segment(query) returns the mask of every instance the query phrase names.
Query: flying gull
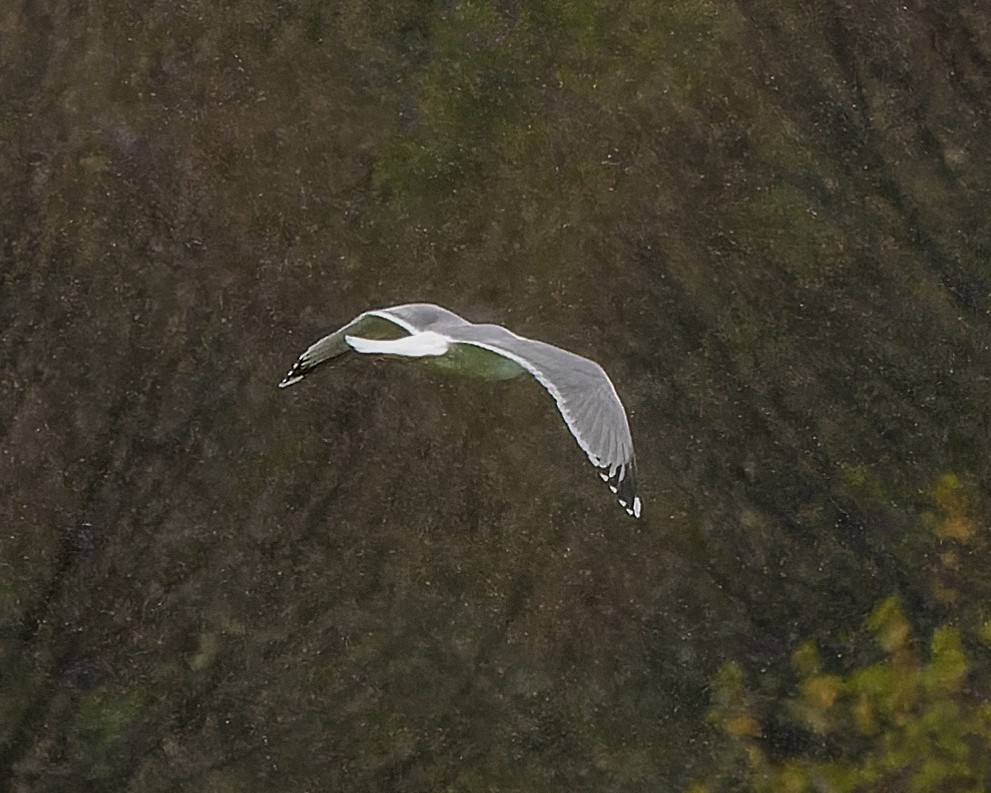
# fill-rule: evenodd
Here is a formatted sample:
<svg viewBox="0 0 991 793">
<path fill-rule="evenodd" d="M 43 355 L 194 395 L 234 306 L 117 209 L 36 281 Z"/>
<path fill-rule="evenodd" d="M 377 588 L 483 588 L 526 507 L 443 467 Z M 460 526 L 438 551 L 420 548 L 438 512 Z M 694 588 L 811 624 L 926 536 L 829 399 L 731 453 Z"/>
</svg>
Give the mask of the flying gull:
<svg viewBox="0 0 991 793">
<path fill-rule="evenodd" d="M 279 384 L 280 389 L 295 384 L 318 365 L 351 349 L 363 354 L 381 354 L 434 360 L 440 365 L 462 363 L 480 351 L 488 359 L 485 363 L 489 376 L 506 377 L 528 372 L 551 394 L 569 430 L 628 514 L 638 518 L 641 513 L 641 501 L 637 493 L 635 456 L 626 412 L 610 379 L 598 364 L 586 358 L 546 343 L 521 337 L 498 325 L 472 323 L 450 311 L 432 304 L 415 303 L 364 312 L 346 325 L 315 342 L 302 354 Z M 377 336 L 389 327 L 394 333 L 396 326 L 409 335 L 396 339 L 366 337 L 362 334 Z"/>
</svg>

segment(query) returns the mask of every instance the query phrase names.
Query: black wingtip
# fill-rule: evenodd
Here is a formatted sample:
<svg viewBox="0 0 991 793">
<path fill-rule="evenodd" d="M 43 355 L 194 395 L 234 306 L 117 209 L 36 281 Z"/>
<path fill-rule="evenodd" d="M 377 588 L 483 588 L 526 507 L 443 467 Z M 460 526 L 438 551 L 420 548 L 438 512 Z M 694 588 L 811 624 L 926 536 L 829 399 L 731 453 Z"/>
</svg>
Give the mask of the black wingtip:
<svg viewBox="0 0 991 793">
<path fill-rule="evenodd" d="M 615 468 L 611 466 L 599 466 L 599 475 L 606 483 L 612 493 L 616 495 L 618 502 L 629 515 L 636 518 L 641 516 L 642 503 L 637 493 L 636 470 L 635 462 L 631 459 L 628 463 L 620 465 Z"/>
<path fill-rule="evenodd" d="M 641 509 L 642 505 L 639 496 L 634 496 L 632 503 L 627 502 L 620 498 L 619 502 L 629 516 L 639 519 L 641 516 Z"/>
<path fill-rule="evenodd" d="M 307 371 L 301 358 L 295 362 L 289 371 L 279 383 L 277 387 L 282 388 L 290 386 L 300 381 L 305 375 Z"/>
</svg>

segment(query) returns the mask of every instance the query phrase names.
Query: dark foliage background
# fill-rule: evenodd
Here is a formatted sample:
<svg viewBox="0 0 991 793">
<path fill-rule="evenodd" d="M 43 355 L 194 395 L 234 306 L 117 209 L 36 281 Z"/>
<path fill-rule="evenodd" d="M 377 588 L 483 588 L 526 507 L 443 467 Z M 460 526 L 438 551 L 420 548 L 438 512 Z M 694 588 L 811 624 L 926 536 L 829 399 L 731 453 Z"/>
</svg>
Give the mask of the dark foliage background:
<svg viewBox="0 0 991 793">
<path fill-rule="evenodd" d="M 0 15 L 0 257 L 0 777 L 11 790 L 674 790 L 722 763 L 721 736 L 706 719 L 712 675 L 728 660 L 752 673 L 771 714 L 792 683 L 788 658 L 802 640 L 836 650 L 882 598 L 896 594 L 921 635 L 947 620 L 980 623 L 987 598 L 989 259 L 991 16 L 980 4 L 673 2 L 297 2 L 10 3 Z M 629 410 L 641 469 L 645 519 L 631 522 L 596 481 L 536 383 L 464 383 L 415 368 L 346 359 L 287 392 L 274 386 L 303 346 L 363 309 L 424 299 L 597 358 L 611 373 Z M 972 533 L 940 537 L 924 518 L 945 475 L 968 487 Z M 800 750 L 787 731 L 765 736 L 776 753 Z"/>
</svg>

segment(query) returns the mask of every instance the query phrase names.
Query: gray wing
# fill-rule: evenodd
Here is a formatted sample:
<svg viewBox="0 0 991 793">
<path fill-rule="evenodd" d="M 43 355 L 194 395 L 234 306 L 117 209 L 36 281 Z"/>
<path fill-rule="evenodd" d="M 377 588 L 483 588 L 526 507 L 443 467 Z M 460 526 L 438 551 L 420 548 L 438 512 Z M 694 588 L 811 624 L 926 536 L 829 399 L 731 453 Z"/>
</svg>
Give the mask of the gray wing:
<svg viewBox="0 0 991 793">
<path fill-rule="evenodd" d="M 435 330 L 469 324 L 466 320 L 455 313 L 437 305 L 426 303 L 412 303 L 381 309 L 379 313 L 413 332 L 427 330 Z"/>
<path fill-rule="evenodd" d="M 552 396 L 572 435 L 629 514 L 640 517 L 641 503 L 637 491 L 635 455 L 626 412 L 610 379 L 601 366 L 591 360 L 546 343 L 518 336 L 500 326 L 466 324 L 444 330 L 452 341 L 480 347 L 509 358 L 530 372 Z"/>
<path fill-rule="evenodd" d="M 279 388 L 285 388 L 298 382 L 315 367 L 324 362 L 342 354 L 350 349 L 345 341 L 345 335 L 369 335 L 373 337 L 384 334 L 390 329 L 394 331 L 397 326 L 408 333 L 415 333 L 417 328 L 401 316 L 392 313 L 393 309 L 383 309 L 364 312 L 347 324 L 315 342 L 302 353 L 279 384 Z"/>
<path fill-rule="evenodd" d="M 465 320 L 453 312 L 433 304 L 423 303 L 413 303 L 366 311 L 344 326 L 318 340 L 303 352 L 280 383 L 278 387 L 283 388 L 295 384 L 316 366 L 349 350 L 345 340 L 345 335 L 358 335 L 371 338 L 382 337 L 396 326 L 410 334 L 436 327 L 451 327 L 467 324 Z"/>
</svg>

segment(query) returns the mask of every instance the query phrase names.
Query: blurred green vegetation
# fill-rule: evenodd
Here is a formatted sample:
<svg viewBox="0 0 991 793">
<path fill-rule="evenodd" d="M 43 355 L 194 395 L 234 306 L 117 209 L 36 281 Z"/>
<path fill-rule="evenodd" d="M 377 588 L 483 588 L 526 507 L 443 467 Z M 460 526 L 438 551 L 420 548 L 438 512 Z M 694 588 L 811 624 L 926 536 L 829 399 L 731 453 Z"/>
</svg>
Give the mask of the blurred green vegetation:
<svg viewBox="0 0 991 793">
<path fill-rule="evenodd" d="M 690 791 L 751 790 L 762 793 L 861 793 L 878 790 L 923 793 L 984 791 L 991 771 L 991 705 L 987 700 L 986 646 L 968 655 L 960 628 L 942 625 L 933 632 L 926 651 L 920 650 L 895 597 L 879 603 L 867 623 L 882 656 L 876 662 L 838 674 L 825 671 L 814 643 L 803 644 L 792 657 L 798 692 L 783 703 L 787 713 L 778 713 L 775 729 L 791 734 L 790 743 L 804 746 L 804 751 L 785 751 L 769 745 L 757 696 L 746 688 L 745 675 L 735 663 L 726 665 L 714 683 L 711 718 L 733 744 L 736 764 L 721 768 L 714 781 L 695 783 Z M 980 674 L 970 677 L 975 655 L 979 658 Z"/>
<path fill-rule="evenodd" d="M 90 779 L 97 779 L 119 774 L 120 760 L 124 740 L 135 727 L 148 706 L 146 694 L 138 689 L 121 691 L 112 686 L 101 686 L 86 693 L 76 704 L 73 723 L 68 731 L 68 755 L 77 765 L 84 776 Z"/>
<path fill-rule="evenodd" d="M 780 697 L 769 693 L 777 685 L 772 679 L 754 688 L 747 673 L 737 662 L 726 662 L 713 682 L 710 720 L 725 737 L 717 772 L 688 788 L 693 793 L 746 790 L 758 793 L 865 793 L 882 790 L 894 793 L 977 793 L 986 789 L 991 773 L 991 704 L 987 698 L 991 678 L 991 631 L 986 602 L 950 611 L 952 621 L 934 626 L 926 637 L 912 625 L 898 597 L 890 596 L 876 605 L 861 629 L 831 643 L 830 657 L 824 658 L 816 641 L 804 641 L 791 656 L 792 690 Z M 982 540 L 975 522 L 976 494 L 954 473 L 940 475 L 927 494 L 931 507 L 923 510 L 921 520 L 931 530 L 930 547 L 943 551 L 926 577 L 935 601 L 958 603 L 951 581 L 960 567 L 959 555 Z M 851 471 L 847 481 L 860 489 L 868 480 L 861 472 Z M 878 496 L 879 488 L 870 483 L 868 490 Z"/>
<path fill-rule="evenodd" d="M 427 234 L 442 229 L 448 245 L 457 248 L 481 237 L 497 242 L 502 228 L 506 248 L 554 245 L 567 229 L 581 225 L 580 237 L 603 237 L 629 203 L 630 191 L 647 190 L 647 211 L 655 193 L 671 189 L 651 182 L 659 154 L 653 147 L 677 141 L 679 128 L 704 129 L 705 136 L 721 134 L 710 115 L 718 96 L 734 89 L 715 62 L 739 44 L 731 36 L 741 20 L 731 7 L 708 2 L 618 5 L 551 0 L 521 5 L 482 0 L 452 4 L 432 17 L 427 44 L 409 81 L 414 103 L 387 137 L 374 163 L 372 183 L 385 212 L 399 215 Z"/>
</svg>

